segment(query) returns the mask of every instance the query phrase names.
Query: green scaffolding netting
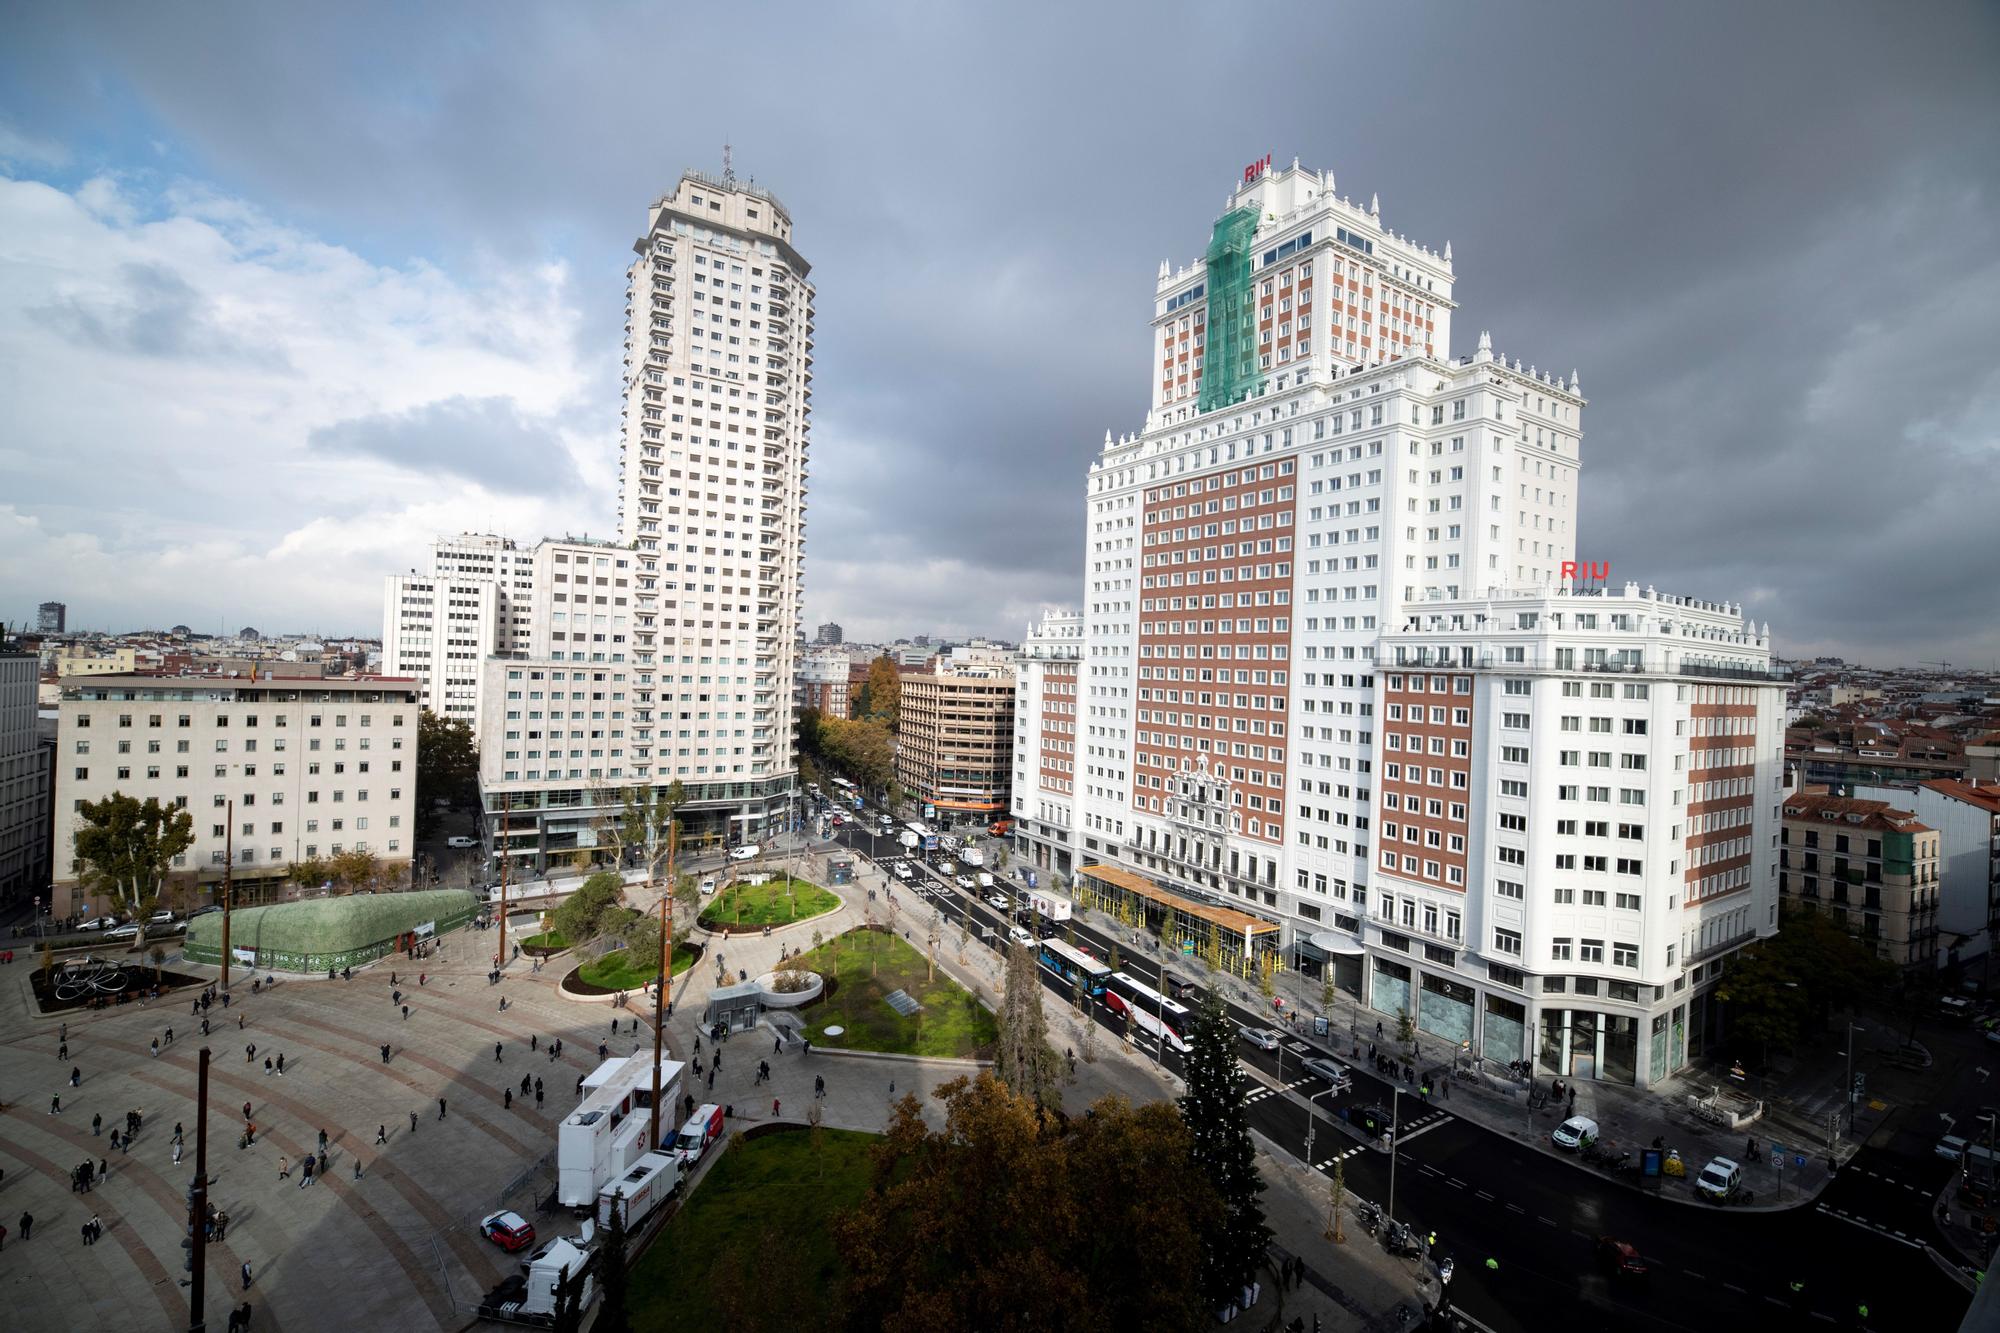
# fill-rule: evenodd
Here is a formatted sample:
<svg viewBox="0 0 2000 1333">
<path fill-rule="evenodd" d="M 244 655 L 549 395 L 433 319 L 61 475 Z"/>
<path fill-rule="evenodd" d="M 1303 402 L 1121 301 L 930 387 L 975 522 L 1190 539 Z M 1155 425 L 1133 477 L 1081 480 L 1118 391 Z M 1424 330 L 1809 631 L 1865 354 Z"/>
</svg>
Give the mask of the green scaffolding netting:
<svg viewBox="0 0 2000 1333">
<path fill-rule="evenodd" d="M 1226 213 L 1216 222 L 1206 254 L 1207 331 L 1198 407 L 1202 413 L 1239 402 L 1251 392 L 1258 377 L 1254 363 L 1256 352 L 1251 246 L 1259 215 L 1256 209 L 1240 208 Z"/>
</svg>

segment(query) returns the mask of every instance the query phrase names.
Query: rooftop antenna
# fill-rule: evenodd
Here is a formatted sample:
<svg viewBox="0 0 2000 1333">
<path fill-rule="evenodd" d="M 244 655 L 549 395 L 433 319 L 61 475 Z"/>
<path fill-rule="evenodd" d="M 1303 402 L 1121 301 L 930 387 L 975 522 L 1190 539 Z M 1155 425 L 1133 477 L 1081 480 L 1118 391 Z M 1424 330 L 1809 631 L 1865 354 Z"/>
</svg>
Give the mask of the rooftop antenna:
<svg viewBox="0 0 2000 1333">
<path fill-rule="evenodd" d="M 734 181 L 732 150 L 731 146 L 726 140 L 723 149 L 723 177 L 725 181 Z"/>
</svg>

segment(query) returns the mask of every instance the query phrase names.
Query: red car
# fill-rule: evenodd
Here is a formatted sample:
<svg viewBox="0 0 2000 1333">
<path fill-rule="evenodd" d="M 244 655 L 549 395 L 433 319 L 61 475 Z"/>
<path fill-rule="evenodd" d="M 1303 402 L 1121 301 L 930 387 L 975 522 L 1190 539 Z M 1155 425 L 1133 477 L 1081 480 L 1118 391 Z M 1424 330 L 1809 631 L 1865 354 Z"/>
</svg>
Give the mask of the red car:
<svg viewBox="0 0 2000 1333">
<path fill-rule="evenodd" d="M 1649 1271 L 1645 1260 L 1633 1245 L 1608 1236 L 1601 1236 L 1597 1243 L 1597 1253 L 1600 1266 L 1619 1277 L 1642 1277 Z"/>
<path fill-rule="evenodd" d="M 480 1228 L 484 1236 L 508 1252 L 516 1252 L 534 1244 L 536 1237 L 533 1225 L 513 1211 L 505 1210 L 491 1214 L 482 1220 Z"/>
</svg>

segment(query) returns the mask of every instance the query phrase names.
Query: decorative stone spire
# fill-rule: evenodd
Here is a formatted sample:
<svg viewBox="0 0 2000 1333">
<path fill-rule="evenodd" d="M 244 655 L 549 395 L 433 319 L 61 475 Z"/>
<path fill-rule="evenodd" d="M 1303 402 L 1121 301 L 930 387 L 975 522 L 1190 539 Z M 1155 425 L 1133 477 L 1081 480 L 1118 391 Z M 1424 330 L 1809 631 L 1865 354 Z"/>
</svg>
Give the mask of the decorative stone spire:
<svg viewBox="0 0 2000 1333">
<path fill-rule="evenodd" d="M 1577 371 L 1573 368 L 1571 374 L 1569 384 L 1569 391 L 1573 394 L 1579 393 L 1579 381 Z"/>
<path fill-rule="evenodd" d="M 1158 275 L 1159 279 L 1163 281 L 1169 279 L 1171 272 L 1170 261 L 1164 258 L 1160 263 Z"/>
<path fill-rule="evenodd" d="M 1447 239 L 1443 254 L 1444 261 L 1448 263 L 1452 262 L 1453 254 L 1451 242 Z"/>
<path fill-rule="evenodd" d="M 1369 209 L 1370 216 L 1379 217 L 1380 213 L 1379 196 L 1379 192 L 1371 194 L 1371 201 Z"/>
</svg>

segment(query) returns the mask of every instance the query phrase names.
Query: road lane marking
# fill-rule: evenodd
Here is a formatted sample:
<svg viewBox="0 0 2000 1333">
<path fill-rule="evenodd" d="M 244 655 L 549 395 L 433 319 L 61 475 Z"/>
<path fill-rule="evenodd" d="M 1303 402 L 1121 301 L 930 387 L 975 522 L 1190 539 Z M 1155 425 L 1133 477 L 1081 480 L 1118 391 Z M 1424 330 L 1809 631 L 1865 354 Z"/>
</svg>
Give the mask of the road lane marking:
<svg viewBox="0 0 2000 1333">
<path fill-rule="evenodd" d="M 1688 1277 L 1698 1280 L 1706 1280 L 1705 1275 L 1693 1270 L 1688 1270 Z"/>
<path fill-rule="evenodd" d="M 1537 1220 L 1546 1225 L 1553 1227 L 1557 1225 L 1552 1219 L 1538 1215 Z"/>
<path fill-rule="evenodd" d="M 1724 1283 L 1723 1286 L 1728 1290 L 1740 1294 L 1748 1294 L 1744 1288 L 1733 1283 Z"/>
<path fill-rule="evenodd" d="M 1494 1196 L 1484 1191 L 1476 1191 L 1476 1197 L 1482 1200 L 1490 1202 L 1494 1200 Z"/>
<path fill-rule="evenodd" d="M 1517 1214 L 1521 1214 L 1525 1215 L 1525 1211 L 1521 1206 L 1511 1203 L 1507 1205 L 1509 1210 Z"/>
</svg>

